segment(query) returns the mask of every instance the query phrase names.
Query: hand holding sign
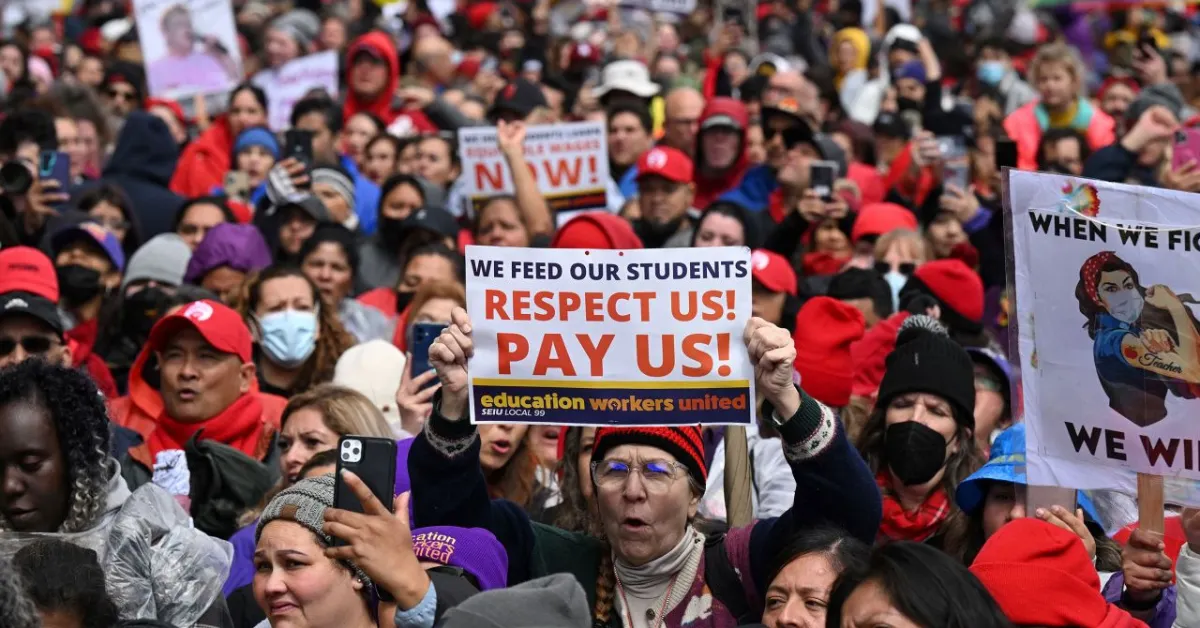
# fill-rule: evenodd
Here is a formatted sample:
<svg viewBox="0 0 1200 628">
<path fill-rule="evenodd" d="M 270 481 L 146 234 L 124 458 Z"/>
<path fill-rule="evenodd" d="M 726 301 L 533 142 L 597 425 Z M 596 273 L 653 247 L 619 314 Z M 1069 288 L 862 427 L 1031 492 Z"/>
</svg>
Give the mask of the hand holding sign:
<svg viewBox="0 0 1200 628">
<path fill-rule="evenodd" d="M 1165 546 L 1161 536 L 1144 529 L 1138 528 L 1133 531 L 1126 546 L 1122 549 L 1122 570 L 1125 580 L 1126 595 L 1134 602 L 1147 602 L 1155 599 L 1170 585 L 1172 577 L 1171 561 L 1165 553 Z"/>
<path fill-rule="evenodd" d="M 460 420 L 466 416 L 468 407 L 468 385 L 467 362 L 474 354 L 474 345 L 470 335 L 472 330 L 470 318 L 462 307 L 455 307 L 452 313 L 452 324 L 446 328 L 435 342 L 430 346 L 429 353 L 430 362 L 434 367 L 441 382 L 443 393 L 441 407 L 441 415 L 452 421 Z"/>
</svg>

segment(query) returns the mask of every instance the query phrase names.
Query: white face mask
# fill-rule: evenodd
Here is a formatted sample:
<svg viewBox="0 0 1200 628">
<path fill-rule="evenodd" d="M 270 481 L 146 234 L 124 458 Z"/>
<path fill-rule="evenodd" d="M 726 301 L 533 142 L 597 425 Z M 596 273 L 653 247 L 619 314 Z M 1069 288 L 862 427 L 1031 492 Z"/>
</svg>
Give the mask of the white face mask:
<svg viewBox="0 0 1200 628">
<path fill-rule="evenodd" d="M 1135 288 L 1128 288 L 1109 293 L 1101 293 L 1101 298 L 1109 314 L 1121 322 L 1132 325 L 1139 319 L 1143 309 L 1144 299 L 1139 291 Z"/>
<path fill-rule="evenodd" d="M 884 274 L 884 278 L 887 282 L 891 291 L 893 302 L 893 311 L 899 311 L 899 295 L 901 290 L 907 282 L 909 277 L 903 273 L 893 270 Z"/>
</svg>

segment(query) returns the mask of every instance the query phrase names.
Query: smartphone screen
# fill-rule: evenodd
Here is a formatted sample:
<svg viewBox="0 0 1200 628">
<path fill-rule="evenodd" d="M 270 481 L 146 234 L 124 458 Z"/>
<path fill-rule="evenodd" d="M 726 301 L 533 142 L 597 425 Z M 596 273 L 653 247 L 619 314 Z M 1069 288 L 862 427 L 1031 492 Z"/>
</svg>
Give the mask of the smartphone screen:
<svg viewBox="0 0 1200 628">
<path fill-rule="evenodd" d="M 997 140 L 995 144 L 995 156 L 997 168 L 1002 168 L 1006 167 L 1013 168 L 1017 168 L 1017 157 L 1018 153 L 1015 141 L 1008 139 Z"/>
<path fill-rule="evenodd" d="M 1077 506 L 1077 490 L 1070 488 L 1028 485 L 1025 487 L 1026 512 L 1027 516 L 1033 517 L 1039 508 L 1048 510 L 1053 506 L 1058 505 L 1074 513 Z"/>
<path fill-rule="evenodd" d="M 448 325 L 438 323 L 417 323 L 412 326 L 412 338 L 409 344 L 411 357 L 410 362 L 410 377 L 414 378 L 432 368 L 429 359 L 429 348 Z M 432 379 L 425 387 L 436 385 L 437 381 Z"/>
<path fill-rule="evenodd" d="M 829 161 L 817 161 L 810 164 L 810 188 L 823 200 L 827 202 L 832 200 L 834 183 L 836 179 L 837 171 L 837 164 Z"/>
<path fill-rule="evenodd" d="M 59 183 L 60 191 L 67 193 L 70 182 L 70 159 L 67 153 L 60 151 L 42 151 L 39 156 L 39 179 L 53 179 Z"/>
</svg>

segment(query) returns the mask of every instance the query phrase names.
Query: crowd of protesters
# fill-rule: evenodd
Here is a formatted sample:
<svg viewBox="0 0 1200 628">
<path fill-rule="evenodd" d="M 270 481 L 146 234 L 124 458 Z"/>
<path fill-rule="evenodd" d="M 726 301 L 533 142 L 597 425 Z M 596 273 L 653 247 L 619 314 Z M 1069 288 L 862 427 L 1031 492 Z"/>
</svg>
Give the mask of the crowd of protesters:
<svg viewBox="0 0 1200 628">
<path fill-rule="evenodd" d="M 1165 535 L 1138 528 L 1135 498 L 1110 491 L 1079 491 L 1076 506 L 1028 509 L 1020 377 L 1010 353 L 1001 174 L 1003 166 L 1200 193 L 1200 163 L 1171 159 L 1178 133 L 1200 125 L 1200 14 L 1188 5 L 1084 5 L 963 0 L 770 0 L 741 6 L 700 1 L 689 14 L 657 13 L 607 0 L 461 0 L 455 4 L 233 0 L 243 81 L 218 99 L 167 100 L 146 80 L 138 28 L 129 3 L 81 0 L 53 18 L 37 13 L 44 3 L 6 3 L 0 66 L 0 627 L 361 628 L 371 627 L 856 628 L 1200 626 L 1200 513 L 1168 505 Z M 467 383 L 474 342 L 465 296 L 463 248 L 470 243 L 508 247 L 622 249 L 728 246 L 750 248 L 754 311 L 743 336 L 756 379 L 755 423 L 744 431 L 749 464 L 726 468 L 727 427 L 472 425 Z M 602 208 L 556 212 L 524 163 L 528 128 L 568 121 L 602 122 L 609 172 Z M 311 90 L 288 111 L 288 125 L 312 136 L 307 162 L 267 126 L 274 78 L 286 63 L 319 51 L 337 51 L 342 74 L 338 91 Z M 365 512 L 335 508 L 335 448 L 348 434 L 397 440 L 394 502 L 382 504 L 356 475 L 341 476 Z M 513 193 L 472 200 L 465 196 L 457 132 L 471 126 L 496 126 L 497 148 L 512 172 Z M 429 350 L 429 371 L 413 372 L 414 324 L 446 325 Z M 59 150 L 71 160 L 65 186 L 42 163 Z M 727 476 L 749 473 L 750 495 L 727 494 Z M 1080 290 L 1095 292 L 1098 270 L 1080 276 Z M 748 501 L 749 521 L 732 517 Z"/>
</svg>

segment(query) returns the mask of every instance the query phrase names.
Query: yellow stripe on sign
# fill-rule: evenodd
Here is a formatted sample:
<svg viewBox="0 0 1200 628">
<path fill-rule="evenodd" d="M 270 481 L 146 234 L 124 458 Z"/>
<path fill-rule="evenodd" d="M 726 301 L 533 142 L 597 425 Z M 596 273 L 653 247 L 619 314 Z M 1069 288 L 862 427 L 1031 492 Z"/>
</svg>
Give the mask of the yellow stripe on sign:
<svg viewBox="0 0 1200 628">
<path fill-rule="evenodd" d="M 749 388 L 749 380 L 688 381 L 666 382 L 636 381 L 571 381 L 515 379 L 477 378 L 472 380 L 473 384 L 479 386 L 503 386 L 545 388 L 592 389 L 700 389 Z"/>
</svg>

